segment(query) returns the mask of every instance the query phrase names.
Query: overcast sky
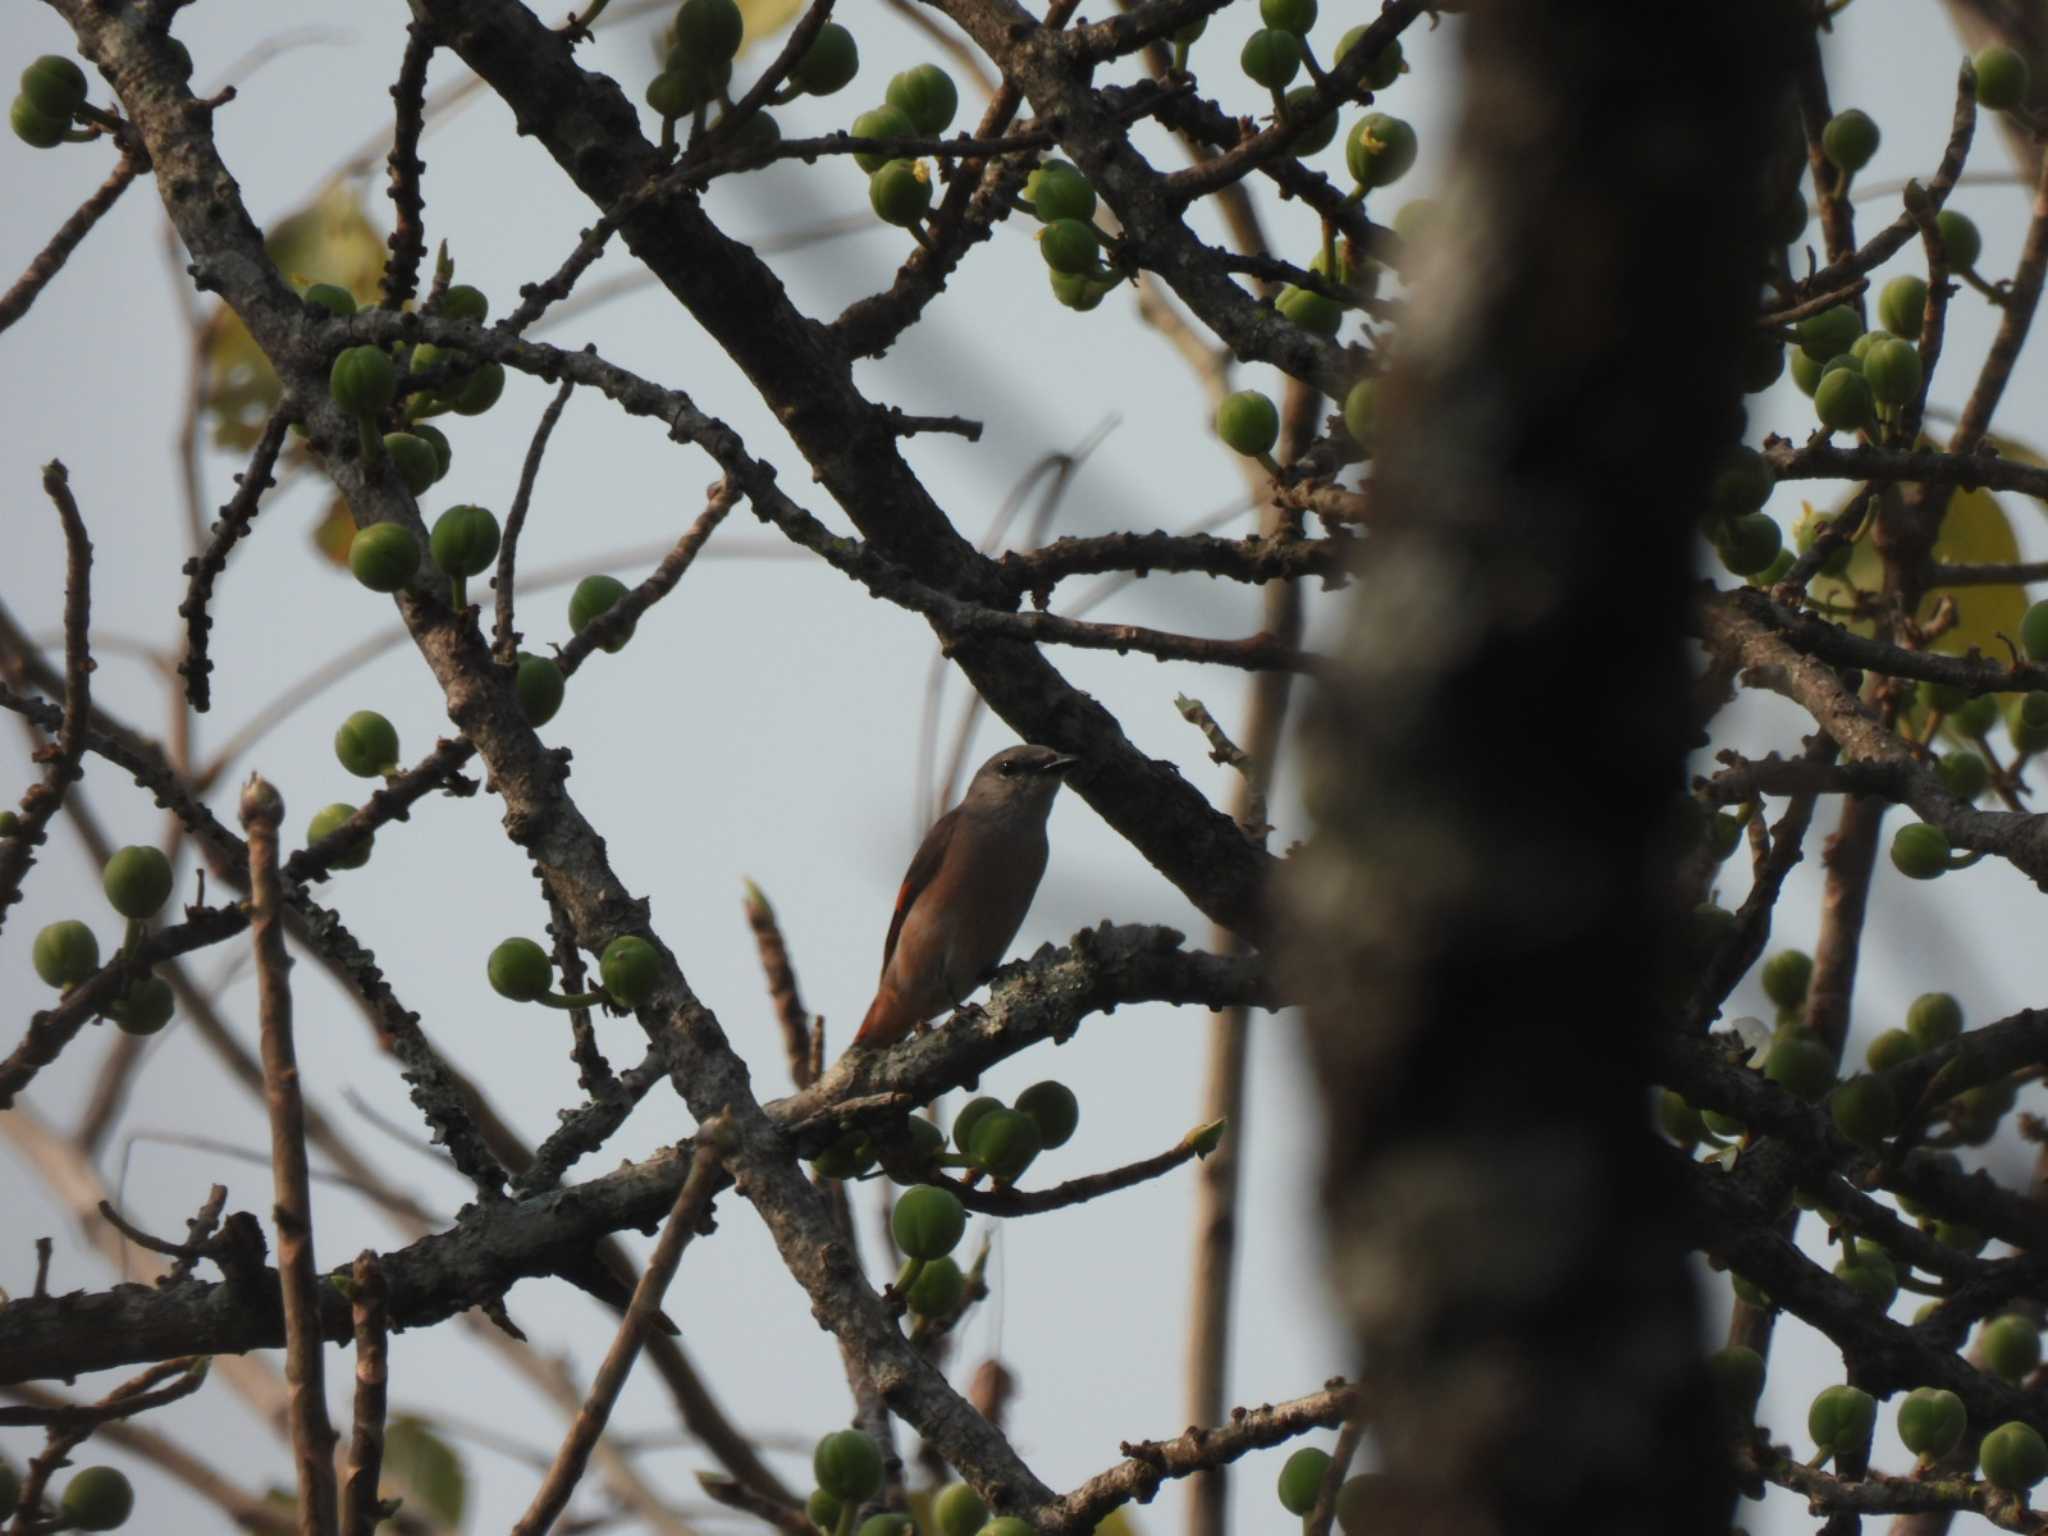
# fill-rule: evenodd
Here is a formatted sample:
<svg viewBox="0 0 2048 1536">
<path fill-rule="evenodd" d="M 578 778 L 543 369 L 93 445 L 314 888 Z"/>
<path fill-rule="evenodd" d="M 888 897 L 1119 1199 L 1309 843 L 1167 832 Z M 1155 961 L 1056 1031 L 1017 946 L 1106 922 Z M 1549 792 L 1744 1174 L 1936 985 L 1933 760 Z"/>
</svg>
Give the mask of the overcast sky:
<svg viewBox="0 0 2048 1536">
<path fill-rule="evenodd" d="M 780 912 L 807 1002 L 843 1044 L 870 996 L 894 888 L 931 808 L 912 803 L 932 636 L 738 512 L 623 653 L 587 664 L 546 736 L 575 750 L 572 790 L 769 1097 L 787 1080 L 739 897 L 756 879 Z M 187 370 L 184 300 L 152 183 L 135 187 L 11 336 L 0 459 L 11 543 L 0 594 L 31 630 L 53 630 L 61 605 L 62 546 L 36 470 L 62 457 L 95 540 L 96 697 L 144 731 L 163 729 L 165 686 L 137 648 L 176 656 L 185 536 L 175 457 Z M 1103 436 L 1060 508 L 1054 533 L 1186 527 L 1242 504 L 1239 464 L 1210 437 L 1202 388 L 1124 290 L 1088 316 L 1055 305 L 1027 230 L 1014 221 L 972 256 L 919 328 L 859 378 L 876 401 L 985 421 L 981 442 L 920 436 L 904 449 L 958 527 L 977 540 L 1039 457 Z M 1180 1431 L 1192 1182 L 1185 1172 L 1087 1207 L 1001 1225 L 991 1272 L 996 1294 L 965 1326 L 954 1379 L 997 1352 L 1019 1376 L 1012 1436 L 1040 1476 L 1064 1488 L 1116 1461 L 1118 1441 Z M 438 1045 L 531 1140 L 577 1099 L 562 1015 L 498 1000 L 482 979 L 490 946 L 546 922 L 539 892 L 485 797 L 429 801 L 326 889 Z M 202 82 L 219 83 L 266 37 L 301 41 L 245 79 L 216 126 L 253 215 L 268 225 L 300 207 L 385 118 L 405 12 L 392 0 L 348 11 L 217 0 L 179 13 Z M 1232 1398 L 1249 1403 L 1302 1394 L 1350 1365 L 1328 1317 L 1313 1219 L 1315 1125 L 1292 1014 L 1256 1018 L 1244 1146 L 1246 1198 Z M 697 1361 L 740 1424 L 799 1448 L 784 1470 L 802 1481 L 808 1444 L 850 1412 L 838 1358 L 747 1207 L 729 1199 L 716 1241 L 691 1250 L 667 1303 Z M 390 606 L 325 566 L 308 537 L 326 498 L 307 478 L 268 503 L 214 600 L 215 701 L 194 742 L 202 760 L 322 663 L 395 622 Z M 2039 1000 L 2032 889 L 2000 864 L 1926 887 L 1879 875 L 1853 1051 L 1930 986 L 1958 991 L 1974 1024 Z M 562 259 L 594 214 L 492 98 L 436 121 L 425 146 L 429 230 L 501 310 Z M 577 397 L 555 437 L 520 553 L 531 573 L 670 542 L 701 507 L 710 461 L 591 397 Z M 1201 1119 L 1202 1014 L 1144 1007 L 1089 1021 L 1072 1043 L 1005 1063 L 983 1086 L 1004 1096 L 1056 1074 L 1081 1095 L 1082 1130 L 1030 1176 L 1048 1182 L 1162 1151 Z M 264 1148 L 262 1108 L 228 1081 L 193 1033 L 176 1024 L 153 1044 L 102 1171 L 133 1220 L 173 1233 L 218 1178 L 237 1207 L 268 1213 L 268 1172 L 178 1137 Z M 551 1452 L 562 1419 L 457 1327 L 407 1335 L 393 1354 L 392 1405 L 444 1421 L 476 1477 L 475 1530 L 501 1529 L 528 1501 L 535 1473 L 463 1428 Z M 1960 46 L 1932 7 L 1853 8 L 1831 53 L 1835 102 L 1871 110 L 1886 133 L 1865 185 L 1930 171 L 1942 148 Z M 442 1158 L 379 1125 L 418 1129 L 402 1083 L 348 1000 L 305 965 L 296 970 L 299 1051 L 310 1095 L 387 1175 L 451 1216 L 466 1189 Z M 409 645 L 397 645 L 283 720 L 226 774 L 213 808 L 232 821 L 232 786 L 253 767 L 281 786 L 295 843 L 315 808 L 362 795 L 328 745 L 347 712 L 376 707 L 396 723 L 411 761 L 447 727 L 437 691 Z M 542 333 L 686 390 L 782 467 L 785 487 L 836 528 L 847 527 L 736 371 L 676 305 L 643 289 Z M 1101 920 L 1168 922 L 1211 944 L 1199 914 L 1074 796 L 1054 810 L 1051 863 L 1017 953 Z M 1224 802 L 1234 787 L 1172 705 L 1182 691 L 1241 722 L 1244 679 L 1191 666 L 1062 650 L 1054 663 L 1116 711 L 1133 740 Z M 846 163 L 771 170 L 719 185 L 708 204 L 726 230 L 760 240 L 866 211 L 864 180 Z M 42 923 L 79 915 L 111 946 L 116 928 L 68 826 L 62 826 L 0 940 L 0 989 L 22 1015 L 42 999 L 27 953 Z M 101 144 L 38 154 L 0 145 L 13 216 L 0 231 L 0 271 L 17 271 L 112 162 Z M 507 507 L 545 387 L 516 376 L 490 416 L 450 424 L 456 468 L 427 501 Z M 775 259 L 797 303 L 821 318 L 886 284 L 910 237 L 873 224 Z M 1383 218 L 1440 179 L 1457 68 L 1451 23 L 1412 29 L 1409 73 L 1384 98 L 1421 132 L 1417 170 L 1375 209 Z M 154 1420 L 251 1485 L 289 1481 L 289 1456 L 220 1382 Z M 831 131 L 876 102 L 890 73 L 937 55 L 928 39 L 879 6 L 844 10 L 863 47 L 861 78 L 838 97 L 780 111 L 785 134 Z M 0 1251 L 0 1286 L 29 1290 L 34 1233 L 56 1236 L 55 1288 L 102 1287 L 113 1277 L 28 1169 L 6 1162 L 15 1241 Z M 1098 614 L 1224 636 L 1257 628 L 1257 594 L 1202 578 L 1149 578 Z M 585 1381 L 613 1332 L 609 1314 L 561 1282 L 528 1281 L 509 1296 L 512 1317 Z M 1809 1329 L 1782 1325 L 1764 1418 L 1804 1453 L 1805 1402 L 1841 1363 Z M 327 1183 L 315 1195 L 321 1262 L 400 1241 L 373 1206 Z M 76 1118 L 112 1037 L 94 1032 L 35 1084 L 34 1112 L 62 1126 Z M 115 771 L 90 762 L 84 791 L 118 843 L 158 839 L 163 816 Z M 1987 272 L 2010 270 L 2027 201 L 2023 188 L 1993 184 L 1957 194 L 1985 231 Z M 664 1085 L 581 1176 L 648 1154 L 691 1128 Z M 581 57 L 639 96 L 652 71 L 651 16 L 609 28 Z M 1937 403 L 1957 404 L 1991 331 L 1985 305 L 1966 294 L 1955 304 Z M 142 1466 L 151 1530 L 217 1530 L 214 1512 Z M 1241 1529 L 1275 1529 L 1277 1453 L 1245 1461 L 1234 1492 Z M 2039 358 L 2029 355 L 2008 394 L 2008 430 L 2046 443 Z M 692 1506 L 703 1453 L 685 1444 L 644 1456 L 648 1476 Z M 1730 712 L 1741 741 L 1784 748 L 1801 722 L 1770 700 Z M 1787 884 L 1778 937 L 1810 943 L 1818 904 L 1812 859 Z M 1752 402 L 1752 431 L 1807 432 L 1811 407 L 1786 384 Z M 625 1432 L 665 1431 L 673 1420 L 659 1387 L 635 1378 L 614 1421 Z M 528 646 L 567 638 L 563 588 L 524 600 Z M 1298 207 L 1267 204 L 1268 230 L 1298 259 L 1314 238 Z M 66 48 L 60 23 L 37 8 L 15 30 L 21 55 Z M 1752 1531 L 1805 1529 L 1800 1501 L 1781 1495 L 1743 1514 Z M 220 990 L 230 1025 L 254 1043 L 254 991 L 244 970 Z M 1242 17 L 1216 24 L 1196 56 L 1231 77 Z M 210 507 L 227 499 L 236 460 L 210 453 L 202 465 Z M 1173 1487 L 1137 1519 L 1147 1533 L 1175 1529 L 1182 1507 Z M 599 1025 L 616 1065 L 640 1058 L 635 1026 Z M 2040 553 L 2039 507 L 2010 497 L 2023 549 Z M 1306 833 L 1286 775 L 1275 847 Z M 2003 173 L 2011 163 L 1987 127 L 1974 166 Z M 969 763 L 1013 740 L 984 718 Z M 348 1355 L 331 1351 L 330 1395 L 343 1402 Z M 1317 37 L 1358 20 L 1331 3 Z M 21 1462 L 32 1440 L 7 1430 L 0 1446 Z M 1270 369 L 1247 368 L 1240 383 L 1278 390 Z M 367 184 L 374 218 L 385 220 L 381 173 Z M 633 271 L 608 257 L 585 285 Z M 965 695 L 950 679 L 944 737 Z M 461 77 L 444 54 L 431 84 Z"/>
</svg>

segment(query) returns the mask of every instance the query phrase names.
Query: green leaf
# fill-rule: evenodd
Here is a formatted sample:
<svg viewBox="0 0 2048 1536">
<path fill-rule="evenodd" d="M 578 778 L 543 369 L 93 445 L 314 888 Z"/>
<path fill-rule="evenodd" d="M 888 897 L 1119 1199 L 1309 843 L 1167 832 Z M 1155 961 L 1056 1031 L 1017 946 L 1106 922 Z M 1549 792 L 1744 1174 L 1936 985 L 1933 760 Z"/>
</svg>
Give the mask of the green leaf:
<svg viewBox="0 0 2048 1536">
<path fill-rule="evenodd" d="M 453 1528 L 461 1524 L 467 1497 L 467 1473 L 459 1454 L 420 1417 L 401 1415 L 387 1425 L 383 1469 L 385 1482 L 380 1497 L 402 1495 L 413 1506 L 424 1511 L 437 1524 Z"/>
</svg>

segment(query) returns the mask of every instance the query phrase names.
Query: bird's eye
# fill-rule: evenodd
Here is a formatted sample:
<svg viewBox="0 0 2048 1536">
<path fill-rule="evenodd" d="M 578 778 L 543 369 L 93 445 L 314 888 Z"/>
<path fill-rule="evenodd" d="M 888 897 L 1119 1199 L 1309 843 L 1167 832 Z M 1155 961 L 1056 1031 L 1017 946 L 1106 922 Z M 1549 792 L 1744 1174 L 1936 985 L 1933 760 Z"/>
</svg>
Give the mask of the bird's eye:
<svg viewBox="0 0 2048 1536">
<path fill-rule="evenodd" d="M 1003 763 L 998 771 L 1005 777 L 1014 776 L 1018 770 L 1018 764 L 1012 761 Z"/>
</svg>

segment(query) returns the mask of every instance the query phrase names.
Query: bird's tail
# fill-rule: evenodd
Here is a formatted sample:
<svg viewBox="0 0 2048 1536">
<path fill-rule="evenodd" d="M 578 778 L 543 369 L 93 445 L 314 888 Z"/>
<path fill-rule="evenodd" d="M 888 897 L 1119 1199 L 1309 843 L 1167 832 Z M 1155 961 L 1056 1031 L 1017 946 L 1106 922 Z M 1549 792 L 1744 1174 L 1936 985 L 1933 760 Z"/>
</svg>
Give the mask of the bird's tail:
<svg viewBox="0 0 2048 1536">
<path fill-rule="evenodd" d="M 905 1017 L 897 991 L 884 980 L 879 988 L 851 1044 L 860 1046 L 877 1047 L 891 1044 L 903 1037 L 912 1021 Z"/>
</svg>

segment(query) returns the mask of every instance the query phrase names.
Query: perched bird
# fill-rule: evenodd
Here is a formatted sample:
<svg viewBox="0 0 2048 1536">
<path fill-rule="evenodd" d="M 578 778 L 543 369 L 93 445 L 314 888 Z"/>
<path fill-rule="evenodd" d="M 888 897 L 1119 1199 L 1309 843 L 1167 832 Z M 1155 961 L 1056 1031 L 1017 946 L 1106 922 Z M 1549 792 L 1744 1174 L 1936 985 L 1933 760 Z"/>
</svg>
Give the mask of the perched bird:
<svg viewBox="0 0 2048 1536">
<path fill-rule="evenodd" d="M 853 1043 L 865 1046 L 889 1045 L 971 994 L 1000 965 L 1030 906 L 1047 860 L 1046 820 L 1063 777 L 1079 760 L 1042 746 L 1024 745 L 999 752 L 979 768 L 959 805 L 941 816 L 924 838 L 903 881 L 887 935 L 878 990 Z"/>
</svg>

